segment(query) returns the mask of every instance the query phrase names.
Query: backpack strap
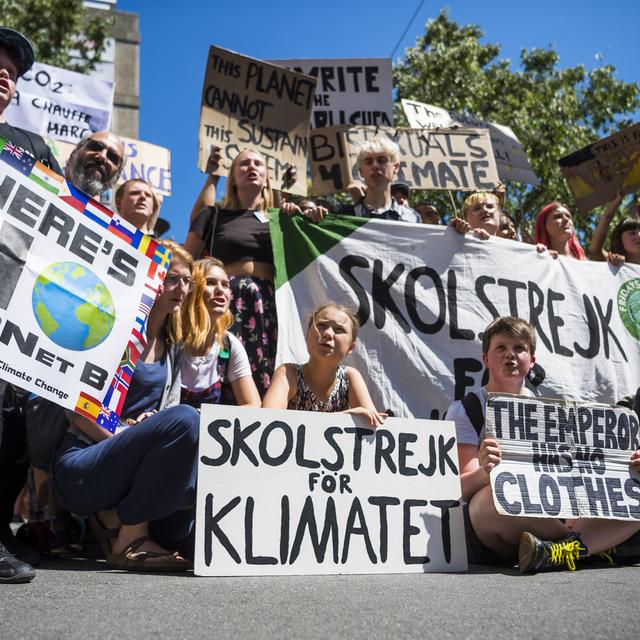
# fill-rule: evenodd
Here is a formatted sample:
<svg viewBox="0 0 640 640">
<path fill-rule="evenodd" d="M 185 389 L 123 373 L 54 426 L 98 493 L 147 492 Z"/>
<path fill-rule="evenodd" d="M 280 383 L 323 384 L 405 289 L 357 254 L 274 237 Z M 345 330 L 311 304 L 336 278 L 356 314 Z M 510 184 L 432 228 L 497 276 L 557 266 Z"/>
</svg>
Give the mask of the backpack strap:
<svg viewBox="0 0 640 640">
<path fill-rule="evenodd" d="M 209 256 L 213 256 L 213 246 L 215 238 L 215 233 L 217 225 L 220 208 L 214 205 L 212 208 L 211 214 L 207 222 L 207 226 L 202 240 L 205 248 Z"/>
<path fill-rule="evenodd" d="M 225 384 L 226 380 L 228 363 L 229 363 L 231 355 L 231 345 L 229 337 L 226 332 L 222 338 L 222 343 L 217 360 L 218 373 L 221 384 Z"/>
<path fill-rule="evenodd" d="M 478 396 L 473 392 L 469 392 L 461 401 L 466 413 L 478 436 L 480 436 L 485 423 L 485 419 L 481 402 Z"/>
<path fill-rule="evenodd" d="M 220 379 L 221 387 L 220 404 L 231 405 L 235 405 L 237 404 L 231 384 L 227 380 L 227 372 L 229 363 L 232 355 L 231 341 L 227 332 L 222 339 L 222 346 L 218 358 L 218 372 Z"/>
</svg>

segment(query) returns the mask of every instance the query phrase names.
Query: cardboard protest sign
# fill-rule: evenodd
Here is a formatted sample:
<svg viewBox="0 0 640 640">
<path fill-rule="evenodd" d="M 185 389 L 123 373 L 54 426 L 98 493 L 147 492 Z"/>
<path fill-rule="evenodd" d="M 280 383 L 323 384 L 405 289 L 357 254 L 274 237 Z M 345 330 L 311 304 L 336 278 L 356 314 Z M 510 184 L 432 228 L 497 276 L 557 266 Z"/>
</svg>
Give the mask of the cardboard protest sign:
<svg viewBox="0 0 640 640">
<path fill-rule="evenodd" d="M 129 138 L 122 136 L 125 147 L 125 163 L 119 178 L 119 184 L 133 178 L 144 180 L 151 184 L 156 192 L 165 196 L 171 195 L 170 151 L 165 148 L 146 142 Z M 75 144 L 62 142 L 51 139 L 46 139 L 47 144 L 52 150 L 56 159 L 60 165 L 64 169 L 71 153 L 75 147 Z"/>
<path fill-rule="evenodd" d="M 195 574 L 200 575 L 260 575 L 464 571 L 467 567 L 454 423 L 391 419 L 374 432 L 362 420 L 343 414 L 244 408 L 203 404 L 200 435 L 196 523 Z"/>
<path fill-rule="evenodd" d="M 129 179 L 143 179 L 153 186 L 156 192 L 165 196 L 171 195 L 171 173 L 170 168 L 171 158 L 169 149 L 145 142 L 125 137 L 125 164 L 119 181 L 123 182 Z"/>
<path fill-rule="evenodd" d="M 110 129 L 114 87 L 113 83 L 75 72 L 36 62 L 30 71 L 21 78 L 13 102 L 5 111 L 6 117 L 12 124 L 40 134 L 45 137 L 68 142 L 76 143 L 92 132 Z"/>
<path fill-rule="evenodd" d="M 275 60 L 273 63 L 316 78 L 317 84 L 311 123 L 314 128 L 342 125 L 393 126 L 392 63 L 390 58 L 374 58 L 356 59 L 321 59 Z"/>
<path fill-rule="evenodd" d="M 33 159 L 19 148 L 0 138 L 0 271 L 3 281 L 0 297 L 0 377 L 89 418 L 108 429 L 114 431 L 135 364 L 145 343 L 144 332 L 147 317 L 167 268 L 170 253 L 163 247 L 66 182 L 64 178 Z"/>
<path fill-rule="evenodd" d="M 580 211 L 587 212 L 612 200 L 619 190 L 624 194 L 633 192 L 640 187 L 640 123 L 591 144 L 560 159 L 559 163 L 561 171 L 566 180 Z"/>
<path fill-rule="evenodd" d="M 275 65 L 212 46 L 209 50 L 203 87 L 199 135 L 199 168 L 204 171 L 211 146 L 221 146 L 223 151 L 218 175 L 226 175 L 233 159 L 245 148 L 259 150 L 266 158 L 272 187 L 280 190 L 286 169 L 291 165 L 296 167 L 298 180 L 288 191 L 300 195 L 306 195 L 306 176 L 309 121 L 313 103 L 316 82 L 315 78 L 292 72 Z"/>
<path fill-rule="evenodd" d="M 486 326 L 497 316 L 517 315 L 533 323 L 537 337 L 535 376 L 531 380 L 539 395 L 605 403 L 636 392 L 640 378 L 640 266 L 628 264 L 615 270 L 605 263 L 573 260 L 555 260 L 526 244 L 494 237 L 484 242 L 469 234 L 462 236 L 450 228 L 344 216 L 328 216 L 317 225 L 299 216 L 273 216 L 270 225 L 276 271 L 276 300 L 278 311 L 278 362 L 307 362 L 305 317 L 320 304 L 330 299 L 355 309 L 362 324 L 350 363 L 367 374 L 367 384 L 375 405 L 392 409 L 395 416 L 441 417 L 451 401 L 459 399 L 482 384 L 483 372 L 481 337 Z"/>
<path fill-rule="evenodd" d="M 632 451 L 639 449 L 638 418 L 633 411 L 617 406 L 588 404 L 501 394 L 489 394 L 486 411 L 486 432 L 488 437 L 496 437 L 501 449 L 503 459 L 491 470 L 490 477 L 495 507 L 503 515 L 535 517 L 582 518 L 602 518 L 640 521 L 640 474 L 631 471 L 629 464 Z"/>
<path fill-rule="evenodd" d="M 361 180 L 357 164 L 358 146 L 379 135 L 385 135 L 400 146 L 400 168 L 397 179 L 410 185 L 413 189 L 490 190 L 496 186 L 499 180 L 487 130 L 458 129 L 443 131 L 429 131 L 416 129 L 365 127 L 313 129 L 310 134 L 310 159 L 313 194 L 322 195 L 343 191 L 351 180 Z"/>
<path fill-rule="evenodd" d="M 489 129 L 491 141 L 500 180 L 515 180 L 533 185 L 537 185 L 539 181 L 528 161 L 524 149 L 513 131 L 510 127 L 491 122 L 486 122 L 472 116 L 468 116 L 417 101 L 402 99 L 401 104 L 411 128 L 444 129 L 459 127 Z"/>
</svg>

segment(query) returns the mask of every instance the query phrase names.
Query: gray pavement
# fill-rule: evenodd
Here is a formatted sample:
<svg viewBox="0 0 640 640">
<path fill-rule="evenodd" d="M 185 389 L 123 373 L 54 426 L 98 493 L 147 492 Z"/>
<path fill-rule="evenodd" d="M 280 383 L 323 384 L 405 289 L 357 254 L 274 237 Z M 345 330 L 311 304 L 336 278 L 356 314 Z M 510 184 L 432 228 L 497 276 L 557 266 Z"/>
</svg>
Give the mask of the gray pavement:
<svg viewBox="0 0 640 640">
<path fill-rule="evenodd" d="M 110 570 L 104 562 L 84 559 L 48 559 L 40 565 L 34 582 L 24 585 L 0 585 L 0 638 L 35 638 L 165 638 L 303 638 L 307 640 L 337 638 L 511 638 L 523 639 L 552 637 L 560 639 L 637 638 L 638 605 L 640 594 L 640 567 L 584 568 L 578 571 L 522 576 L 514 570 L 496 570 L 478 567 L 466 574 L 453 574 L 232 578 L 198 578 L 193 576 L 133 574 Z"/>
</svg>

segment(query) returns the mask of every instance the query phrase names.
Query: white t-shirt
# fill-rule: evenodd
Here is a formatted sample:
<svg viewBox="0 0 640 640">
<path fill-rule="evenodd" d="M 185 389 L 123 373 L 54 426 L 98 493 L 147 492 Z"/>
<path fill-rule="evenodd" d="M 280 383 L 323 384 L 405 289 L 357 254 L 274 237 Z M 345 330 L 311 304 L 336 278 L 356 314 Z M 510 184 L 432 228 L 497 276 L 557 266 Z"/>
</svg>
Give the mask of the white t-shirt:
<svg viewBox="0 0 640 640">
<path fill-rule="evenodd" d="M 483 425 L 482 430 L 479 437 L 475 428 L 470 420 L 461 400 L 453 402 L 449 407 L 446 414 L 446 419 L 454 422 L 456 427 L 457 444 L 471 444 L 478 447 L 485 437 L 485 426 Z M 484 386 L 479 389 L 472 392 L 479 398 L 482 408 L 483 417 L 485 415 L 486 405 L 488 397 L 488 392 Z M 533 397 L 534 395 L 530 390 L 525 388 L 522 395 Z"/>
<path fill-rule="evenodd" d="M 192 392 L 200 392 L 210 388 L 219 380 L 218 367 L 218 358 L 220 351 L 220 342 L 216 339 L 209 353 L 203 356 L 193 356 L 185 354 L 182 362 L 181 373 L 182 387 Z M 248 357 L 244 347 L 234 335 L 228 333 L 230 352 L 230 356 L 226 372 L 226 381 L 231 382 L 243 377 L 252 375 Z"/>
</svg>

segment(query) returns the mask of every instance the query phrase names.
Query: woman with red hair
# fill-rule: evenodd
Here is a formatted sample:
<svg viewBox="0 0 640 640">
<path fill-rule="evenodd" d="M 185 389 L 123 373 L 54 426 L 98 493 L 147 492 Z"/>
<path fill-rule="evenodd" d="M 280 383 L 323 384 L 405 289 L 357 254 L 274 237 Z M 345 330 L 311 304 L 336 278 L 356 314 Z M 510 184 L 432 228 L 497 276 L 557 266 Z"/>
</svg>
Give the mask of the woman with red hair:
<svg viewBox="0 0 640 640">
<path fill-rule="evenodd" d="M 559 256 L 574 258 L 581 260 L 587 260 L 586 255 L 575 233 L 571 213 L 566 205 L 555 201 L 548 204 L 541 209 L 536 219 L 534 231 L 534 237 L 539 253 L 547 250 L 555 259 Z"/>
</svg>

